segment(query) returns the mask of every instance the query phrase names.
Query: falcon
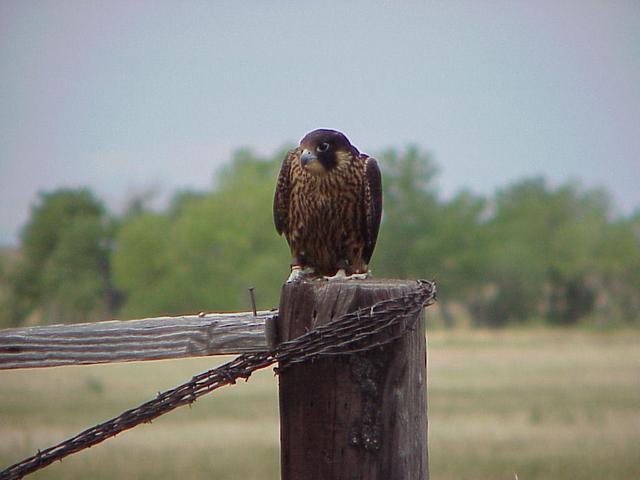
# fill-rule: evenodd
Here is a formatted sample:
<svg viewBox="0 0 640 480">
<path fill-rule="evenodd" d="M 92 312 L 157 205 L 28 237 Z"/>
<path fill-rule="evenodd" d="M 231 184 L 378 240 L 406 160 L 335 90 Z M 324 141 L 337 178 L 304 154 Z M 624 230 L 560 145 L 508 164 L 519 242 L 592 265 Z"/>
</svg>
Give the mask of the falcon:
<svg viewBox="0 0 640 480">
<path fill-rule="evenodd" d="M 376 244 L 382 214 L 382 196 L 381 173 L 375 159 L 359 152 L 340 131 L 319 128 L 305 135 L 297 148 L 290 150 L 283 161 L 276 186 L 273 209 L 275 227 L 278 233 L 286 238 L 291 252 L 291 273 L 287 282 L 294 281 L 306 275 L 319 275 L 329 280 L 340 279 L 362 279 L 368 276 L 368 266 Z"/>
</svg>

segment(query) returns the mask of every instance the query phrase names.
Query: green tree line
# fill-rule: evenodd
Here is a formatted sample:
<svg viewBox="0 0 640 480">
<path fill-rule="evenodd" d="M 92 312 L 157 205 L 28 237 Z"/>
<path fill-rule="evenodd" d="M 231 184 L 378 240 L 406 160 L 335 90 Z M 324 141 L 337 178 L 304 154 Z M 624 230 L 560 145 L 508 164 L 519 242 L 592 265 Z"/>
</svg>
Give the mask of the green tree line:
<svg viewBox="0 0 640 480">
<path fill-rule="evenodd" d="M 0 255 L 0 324 L 6 327 L 26 324 L 86 321 L 116 317 L 125 318 L 205 311 L 248 310 L 247 287 L 255 287 L 260 308 L 276 307 L 282 282 L 288 276 L 289 258 L 285 239 L 278 237 L 272 224 L 271 206 L 275 182 L 284 150 L 267 159 L 242 149 L 217 174 L 209 192 L 178 191 L 163 211 L 148 209 L 143 200 L 135 201 L 123 215 L 113 215 L 89 189 L 64 189 L 40 194 L 22 233 L 18 253 Z M 380 236 L 371 266 L 374 276 L 435 279 L 439 286 L 439 308 L 444 324 L 453 325 L 461 315 L 482 326 L 500 326 L 521 322 L 540 321 L 552 324 L 599 323 L 609 325 L 640 325 L 640 210 L 628 216 L 615 215 L 609 195 L 601 189 L 584 189 L 574 182 L 552 187 L 544 178 L 529 178 L 513 183 L 486 197 L 463 191 L 446 200 L 438 193 L 436 165 L 427 153 L 414 147 L 402 150 L 389 150 L 378 156 L 383 173 L 384 211 Z"/>
</svg>

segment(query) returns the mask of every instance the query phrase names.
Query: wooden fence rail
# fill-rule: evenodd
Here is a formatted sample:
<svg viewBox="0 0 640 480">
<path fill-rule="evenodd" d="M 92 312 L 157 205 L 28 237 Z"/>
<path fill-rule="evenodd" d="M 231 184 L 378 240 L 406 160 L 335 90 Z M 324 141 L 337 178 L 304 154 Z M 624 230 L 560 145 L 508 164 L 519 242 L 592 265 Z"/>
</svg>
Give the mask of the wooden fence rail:
<svg viewBox="0 0 640 480">
<path fill-rule="evenodd" d="M 0 330 L 0 369 L 9 369 L 152 360 L 225 354 L 252 353 L 266 350 L 265 324 L 277 316 L 277 311 L 260 311 L 254 316 L 253 312 L 245 312 L 222 314 L 216 313 L 152 318 L 124 321 L 110 321 L 91 323 L 30 327 Z"/>
</svg>

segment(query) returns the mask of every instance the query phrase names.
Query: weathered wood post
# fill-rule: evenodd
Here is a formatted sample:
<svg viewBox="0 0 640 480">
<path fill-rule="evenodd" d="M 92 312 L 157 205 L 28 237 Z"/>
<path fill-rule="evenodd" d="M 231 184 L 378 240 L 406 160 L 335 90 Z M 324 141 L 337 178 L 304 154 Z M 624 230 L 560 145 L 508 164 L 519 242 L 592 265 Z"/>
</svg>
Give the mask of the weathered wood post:
<svg viewBox="0 0 640 480">
<path fill-rule="evenodd" d="M 416 328 L 392 343 L 367 352 L 342 355 L 290 366 L 279 375 L 282 480 L 428 480 L 426 380 L 426 344 L 423 316 L 421 312 Z M 383 300 L 400 296 L 415 288 L 415 282 L 391 280 L 335 281 L 306 281 L 284 285 L 281 298 L 278 324 L 280 341 L 290 340 L 341 315 Z"/>
</svg>

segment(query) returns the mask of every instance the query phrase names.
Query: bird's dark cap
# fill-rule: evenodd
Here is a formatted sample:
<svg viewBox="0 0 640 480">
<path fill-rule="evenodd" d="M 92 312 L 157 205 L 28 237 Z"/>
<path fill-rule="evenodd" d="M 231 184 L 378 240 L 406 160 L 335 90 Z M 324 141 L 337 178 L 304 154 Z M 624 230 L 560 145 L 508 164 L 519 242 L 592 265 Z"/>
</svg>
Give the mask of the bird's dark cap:
<svg viewBox="0 0 640 480">
<path fill-rule="evenodd" d="M 300 146 L 311 150 L 315 150 L 315 148 L 323 143 L 329 144 L 335 151 L 339 150 L 352 151 L 356 153 L 357 149 L 353 146 L 345 135 L 337 130 L 327 129 L 317 129 L 306 134 L 300 142 Z"/>
</svg>

